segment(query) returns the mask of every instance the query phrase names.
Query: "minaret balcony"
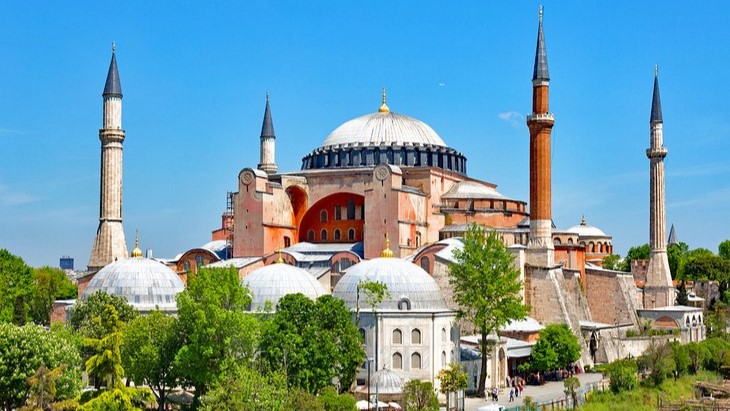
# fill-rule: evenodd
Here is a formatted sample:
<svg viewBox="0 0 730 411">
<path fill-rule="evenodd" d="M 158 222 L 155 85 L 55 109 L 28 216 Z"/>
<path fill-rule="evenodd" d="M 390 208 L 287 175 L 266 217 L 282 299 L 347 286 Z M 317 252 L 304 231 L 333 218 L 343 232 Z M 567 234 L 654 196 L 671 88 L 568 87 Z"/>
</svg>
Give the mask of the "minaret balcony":
<svg viewBox="0 0 730 411">
<path fill-rule="evenodd" d="M 667 148 L 662 146 L 663 147 L 651 148 L 647 149 L 646 152 L 647 157 L 651 159 L 652 158 L 662 158 L 666 157 L 668 153 L 668 149 Z"/>
<path fill-rule="evenodd" d="M 527 119 L 526 117 L 527 122 L 540 121 L 545 121 L 554 122 L 554 115 L 551 113 L 534 113 L 527 115 Z"/>
</svg>

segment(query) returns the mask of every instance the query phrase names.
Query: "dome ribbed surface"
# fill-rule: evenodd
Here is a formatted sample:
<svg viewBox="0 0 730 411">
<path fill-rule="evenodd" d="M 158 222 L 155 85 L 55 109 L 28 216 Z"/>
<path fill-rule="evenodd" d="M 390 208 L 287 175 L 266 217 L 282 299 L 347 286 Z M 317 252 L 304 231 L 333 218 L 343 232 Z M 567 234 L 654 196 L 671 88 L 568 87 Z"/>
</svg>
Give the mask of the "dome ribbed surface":
<svg viewBox="0 0 730 411">
<path fill-rule="evenodd" d="M 326 139 L 322 145 L 323 148 L 340 145 L 378 146 L 383 145 L 422 145 L 447 146 L 444 142 L 432 128 L 422 121 L 403 115 L 390 112 L 386 113 L 379 112 L 362 116 L 346 122 L 333 131 Z"/>
<path fill-rule="evenodd" d="M 155 260 L 144 258 L 130 258 L 116 261 L 104 267 L 96 273 L 83 293 L 82 300 L 100 290 L 121 297 L 126 298 L 129 303 L 137 309 L 144 312 L 154 310 L 157 305 L 161 311 L 177 311 L 176 295 L 184 290 L 184 284 L 177 274 L 170 268 Z"/>
<path fill-rule="evenodd" d="M 394 372 L 386 368 L 377 371 L 370 379 L 370 384 L 371 390 L 374 390 L 376 386 L 380 395 L 391 395 L 402 394 L 404 385 L 403 379 Z"/>
<path fill-rule="evenodd" d="M 300 268 L 288 264 L 280 263 L 268 265 L 258 269 L 247 275 L 242 281 L 249 289 L 253 295 L 250 311 L 255 311 L 265 306 L 268 300 L 274 309 L 279 300 L 289 294 L 293 294 L 300 293 L 313 300 L 328 293 L 318 280 L 306 271 Z"/>
<path fill-rule="evenodd" d="M 411 310 L 445 310 L 447 307 L 441 291 L 435 280 L 425 271 L 416 265 L 408 261 L 396 258 L 376 258 L 361 262 L 349 268 L 333 290 L 333 296 L 342 299 L 349 309 L 355 310 L 357 303 L 357 288 L 359 283 L 365 280 L 381 282 L 385 284 L 390 294 L 377 308 L 377 310 L 398 310 L 398 303 L 404 299 L 410 301 Z M 372 308 L 368 306 L 361 297 L 360 305 L 362 310 Z"/>
<path fill-rule="evenodd" d="M 567 230 L 568 232 L 575 233 L 582 237 L 608 237 L 603 231 L 596 227 L 592 226 L 588 224 L 580 224 L 572 227 Z"/>
</svg>

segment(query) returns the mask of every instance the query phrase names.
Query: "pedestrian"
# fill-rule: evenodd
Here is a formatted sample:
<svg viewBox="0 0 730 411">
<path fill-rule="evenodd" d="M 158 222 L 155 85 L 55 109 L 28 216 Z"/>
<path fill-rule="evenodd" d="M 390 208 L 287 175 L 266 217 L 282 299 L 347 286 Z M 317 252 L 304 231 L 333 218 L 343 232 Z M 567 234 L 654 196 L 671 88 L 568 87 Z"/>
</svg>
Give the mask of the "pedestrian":
<svg viewBox="0 0 730 411">
<path fill-rule="evenodd" d="M 519 392 L 519 396 L 522 397 L 523 393 L 523 391 L 524 385 L 522 384 L 521 383 L 518 387 Z"/>
<path fill-rule="evenodd" d="M 514 388 L 510 388 L 510 393 L 509 402 L 513 402 L 514 400 L 514 394 L 515 390 Z"/>
<path fill-rule="evenodd" d="M 497 402 L 499 401 L 498 396 L 498 389 L 496 387 L 493 389 L 494 401 Z"/>
</svg>

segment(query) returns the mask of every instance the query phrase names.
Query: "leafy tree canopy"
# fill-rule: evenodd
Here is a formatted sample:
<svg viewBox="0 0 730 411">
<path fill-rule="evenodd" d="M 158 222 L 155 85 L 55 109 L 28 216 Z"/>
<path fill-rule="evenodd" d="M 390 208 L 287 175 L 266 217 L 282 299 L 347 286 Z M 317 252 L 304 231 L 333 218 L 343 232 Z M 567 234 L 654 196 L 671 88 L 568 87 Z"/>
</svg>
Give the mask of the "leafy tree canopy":
<svg viewBox="0 0 730 411">
<path fill-rule="evenodd" d="M 184 337 L 183 345 L 176 355 L 176 363 L 183 383 L 195 387 L 194 407 L 199 405 L 200 396 L 205 395 L 210 384 L 221 377 L 228 362 L 253 358 L 258 334 L 258 323 L 254 315 L 244 312 L 251 303 L 250 291 L 240 283 L 237 269 L 231 267 L 226 268 L 201 268 L 198 273 L 188 277 L 188 288 L 177 295 L 178 319 L 181 333 Z"/>
<path fill-rule="evenodd" d="M 507 249 L 498 234 L 494 231 L 487 232 L 477 224 L 472 224 L 463 236 L 463 248 L 454 251 L 455 263 L 449 267 L 449 282 L 454 291 L 454 298 L 459 306 L 458 316 L 472 323 L 481 336 L 480 350 L 482 355 L 481 373 L 478 390 L 479 395 L 483 395 L 487 376 L 488 337 L 511 320 L 522 319 L 528 314 L 529 310 L 522 302 L 519 293 L 522 287 L 519 270 L 515 268 L 513 255 Z"/>
<path fill-rule="evenodd" d="M 287 392 L 286 377 L 282 372 L 276 372 L 269 374 L 263 374 L 257 370 L 248 366 L 240 365 L 233 365 L 221 378 L 212 385 L 210 390 L 202 400 L 201 409 L 208 411 L 227 410 L 256 411 L 283 411 L 285 405 Z"/>
<path fill-rule="evenodd" d="M 29 317 L 30 302 L 33 289 L 33 284 L 31 268 L 26 265 L 22 258 L 14 255 L 5 249 L 0 249 L 0 322 L 11 322 L 17 325 L 22 325 L 26 323 Z"/>
<path fill-rule="evenodd" d="M 319 397 L 318 397 L 323 406 L 325 411 L 355 411 L 357 410 L 355 398 L 347 393 L 338 394 L 334 387 L 326 387 L 320 391 Z"/>
<path fill-rule="evenodd" d="M 337 380 L 343 389 L 348 388 L 354 380 L 357 369 L 365 357 L 360 335 L 352 320 L 352 315 L 342 301 L 329 295 L 324 295 L 313 301 L 301 294 L 291 294 L 280 299 L 274 316 L 263 327 L 260 349 L 260 357 L 270 369 L 283 371 L 287 376 L 289 386 L 300 388 L 315 394 L 325 387 L 331 385 L 333 380 Z"/>
<path fill-rule="evenodd" d="M 179 385 L 174 364 L 175 357 L 182 344 L 182 337 L 178 330 L 176 318 L 156 310 L 146 315 L 135 318 L 125 327 L 122 349 L 122 362 L 127 375 L 137 386 L 145 385 L 151 388 L 156 398 L 159 410 L 161 411 L 165 408 L 166 396 L 170 388 Z"/>
<path fill-rule="evenodd" d="M 403 396 L 405 409 L 412 411 L 437 411 L 439 408 L 438 398 L 436 397 L 432 383 L 428 381 L 422 381 L 418 379 L 409 380 L 404 386 L 403 391 Z"/>
<path fill-rule="evenodd" d="M 532 350 L 534 365 L 537 370 L 544 371 L 556 367 L 565 367 L 578 360 L 581 354 L 581 348 L 577 338 L 566 324 L 550 324 L 540 331 L 540 338 Z M 554 359 L 556 364 L 552 367 L 549 367 L 550 363 Z M 537 358 L 535 355 L 537 349 Z"/>
<path fill-rule="evenodd" d="M 629 359 L 625 359 L 612 362 L 605 367 L 605 373 L 610 379 L 610 388 L 613 393 L 618 393 L 622 391 L 630 391 L 634 389 L 638 386 L 637 365 L 635 360 Z"/>
<path fill-rule="evenodd" d="M 50 325 L 50 314 L 54 301 L 58 299 L 73 299 L 77 298 L 77 287 L 66 275 L 64 271 L 53 267 L 45 266 L 40 268 L 36 268 L 32 270 L 33 287 L 30 305 L 30 313 L 32 318 L 35 323 L 46 325 Z"/>
<path fill-rule="evenodd" d="M 73 330 L 78 331 L 87 338 L 93 338 L 98 339 L 108 334 L 111 330 L 104 328 L 102 320 L 104 313 L 108 306 L 112 306 L 117 314 L 118 320 L 123 323 L 127 323 L 139 315 L 138 311 L 134 307 L 129 304 L 125 298 L 112 295 L 102 291 L 98 291 L 90 296 L 86 299 L 79 302 L 71 311 L 69 319 L 69 325 Z"/>
<path fill-rule="evenodd" d="M 624 262 L 619 254 L 613 254 L 605 257 L 602 262 L 602 268 L 609 270 L 613 270 L 624 271 Z"/>
<path fill-rule="evenodd" d="M 108 389 L 121 388 L 123 384 L 124 371 L 121 359 L 121 347 L 123 335 L 121 329 L 123 324 L 119 319 L 116 309 L 111 305 L 107 305 L 101 319 L 101 327 L 108 332 L 101 338 L 86 338 L 84 344 L 93 350 L 94 354 L 86 362 L 86 370 L 89 375 L 97 378 L 97 387 L 102 381 Z"/>
<path fill-rule="evenodd" d="M 718 255 L 727 260 L 730 260 L 730 239 L 724 241 L 719 244 L 718 249 Z"/>
<path fill-rule="evenodd" d="M 76 346 L 66 339 L 36 325 L 15 326 L 11 324 L 0 324 L 0 406 L 6 409 L 14 409 L 23 405 L 28 391 L 27 379 L 35 376 L 37 371 L 43 366 L 50 370 L 61 369 L 60 375 L 54 379 L 55 391 L 55 398 L 63 400 L 75 397 L 79 393 L 81 386 L 80 354 Z"/>
<path fill-rule="evenodd" d="M 631 262 L 635 260 L 649 259 L 650 251 L 650 247 L 648 243 L 640 246 L 631 247 L 627 253 L 626 257 L 624 259 L 624 266 L 622 271 L 631 271 Z"/>
</svg>

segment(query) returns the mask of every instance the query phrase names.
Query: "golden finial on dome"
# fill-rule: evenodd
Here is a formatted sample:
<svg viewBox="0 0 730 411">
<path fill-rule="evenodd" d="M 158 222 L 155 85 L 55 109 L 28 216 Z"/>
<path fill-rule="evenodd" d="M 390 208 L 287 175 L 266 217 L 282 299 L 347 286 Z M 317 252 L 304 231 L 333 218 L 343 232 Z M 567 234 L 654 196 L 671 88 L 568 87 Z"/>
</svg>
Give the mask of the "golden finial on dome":
<svg viewBox="0 0 730 411">
<path fill-rule="evenodd" d="M 382 92 L 382 104 L 379 109 L 378 111 L 381 113 L 388 113 L 391 111 L 390 110 L 386 103 L 386 98 L 387 94 L 386 89 L 387 88 L 383 87 Z"/>
<path fill-rule="evenodd" d="M 132 251 L 131 253 L 131 257 L 136 258 L 142 258 L 143 254 L 140 248 L 139 247 L 139 241 L 138 230 L 136 230 L 135 247 Z"/>
<path fill-rule="evenodd" d="M 586 225 L 586 221 L 584 213 L 582 216 L 581 225 L 585 226 Z"/>
<path fill-rule="evenodd" d="M 381 253 L 381 257 L 386 258 L 390 258 L 394 257 L 394 253 L 393 252 L 390 248 L 390 244 L 389 239 L 387 233 L 386 234 L 386 243 L 385 248 Z"/>
<path fill-rule="evenodd" d="M 282 250 L 280 246 L 278 249 L 278 258 L 277 263 L 279 264 L 283 264 L 284 262 L 283 258 L 282 257 Z"/>
</svg>

